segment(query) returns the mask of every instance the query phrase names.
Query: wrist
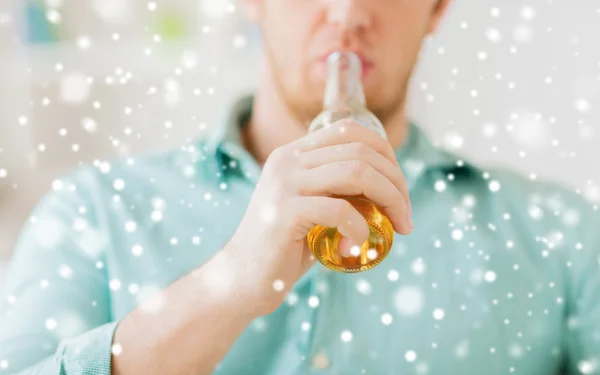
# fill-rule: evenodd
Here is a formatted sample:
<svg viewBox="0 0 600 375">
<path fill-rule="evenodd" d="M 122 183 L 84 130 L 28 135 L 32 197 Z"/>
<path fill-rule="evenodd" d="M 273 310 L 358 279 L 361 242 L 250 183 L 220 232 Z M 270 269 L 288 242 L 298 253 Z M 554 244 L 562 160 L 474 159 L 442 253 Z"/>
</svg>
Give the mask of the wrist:
<svg viewBox="0 0 600 375">
<path fill-rule="evenodd" d="M 231 313 L 235 315 L 248 323 L 260 315 L 256 306 L 260 298 L 254 289 L 251 286 L 255 284 L 245 275 L 243 267 L 239 267 L 238 257 L 234 254 L 224 248 L 216 254 L 212 259 L 200 268 L 193 272 L 191 276 L 195 279 L 195 283 L 202 286 L 203 293 L 197 296 L 205 302 L 210 301 L 218 305 L 223 313 Z"/>
</svg>

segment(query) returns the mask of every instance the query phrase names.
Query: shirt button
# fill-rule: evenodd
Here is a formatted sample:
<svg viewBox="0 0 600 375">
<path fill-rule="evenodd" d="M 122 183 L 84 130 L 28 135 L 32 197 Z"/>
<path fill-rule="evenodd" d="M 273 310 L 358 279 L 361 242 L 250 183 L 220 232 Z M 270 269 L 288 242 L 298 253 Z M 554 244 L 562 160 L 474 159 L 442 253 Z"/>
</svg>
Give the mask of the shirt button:
<svg viewBox="0 0 600 375">
<path fill-rule="evenodd" d="M 330 365 L 330 361 L 327 355 L 323 353 L 318 353 L 313 357 L 312 362 L 312 367 L 316 369 L 325 369 L 329 368 Z"/>
</svg>

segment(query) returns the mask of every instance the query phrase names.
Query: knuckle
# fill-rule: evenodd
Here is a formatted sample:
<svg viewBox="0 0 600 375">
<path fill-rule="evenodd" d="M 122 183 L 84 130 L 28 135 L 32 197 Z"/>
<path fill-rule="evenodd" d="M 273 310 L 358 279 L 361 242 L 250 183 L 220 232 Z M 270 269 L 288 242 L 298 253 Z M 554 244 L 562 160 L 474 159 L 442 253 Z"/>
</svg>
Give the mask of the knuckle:
<svg viewBox="0 0 600 375">
<path fill-rule="evenodd" d="M 289 166 L 292 161 L 288 151 L 285 147 L 281 146 L 272 151 L 272 152 L 269 156 L 267 162 L 271 168 L 278 170 L 278 171 Z"/>
<path fill-rule="evenodd" d="M 332 205 L 331 210 L 336 216 L 337 217 L 346 217 L 350 213 L 352 209 L 352 205 L 347 201 L 342 199 L 336 199 L 336 200 L 332 202 Z"/>
<path fill-rule="evenodd" d="M 283 158 L 286 154 L 286 151 L 284 147 L 282 146 L 281 146 L 274 149 L 271 154 L 270 157 L 271 158 L 275 159 L 275 160 Z"/>
<path fill-rule="evenodd" d="M 363 176 L 366 172 L 368 167 L 367 163 L 361 160 L 352 160 L 347 162 L 346 163 L 346 169 L 348 174 L 350 178 L 359 178 Z"/>
<path fill-rule="evenodd" d="M 351 152 L 351 153 L 355 158 L 360 159 L 364 159 L 368 152 L 369 152 L 368 147 L 365 143 L 359 142 L 355 142 L 349 145 Z"/>
</svg>

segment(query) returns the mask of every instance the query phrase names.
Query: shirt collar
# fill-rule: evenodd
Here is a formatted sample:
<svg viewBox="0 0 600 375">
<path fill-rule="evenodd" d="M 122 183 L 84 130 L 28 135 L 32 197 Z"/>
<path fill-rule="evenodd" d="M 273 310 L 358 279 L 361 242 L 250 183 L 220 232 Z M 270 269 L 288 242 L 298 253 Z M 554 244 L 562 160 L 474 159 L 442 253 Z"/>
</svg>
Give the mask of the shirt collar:
<svg viewBox="0 0 600 375">
<path fill-rule="evenodd" d="M 242 130 L 250 118 L 253 104 L 253 95 L 247 95 L 237 99 L 228 106 L 217 126 L 210 134 L 206 142 L 207 157 L 214 157 L 213 168 L 216 168 L 217 176 L 226 178 L 228 173 L 236 173 L 255 183 L 261 172 L 261 168 L 251 154 L 244 148 L 242 140 Z M 410 188 L 422 174 L 428 171 L 449 172 L 458 168 L 471 168 L 472 166 L 453 154 L 437 148 L 422 129 L 413 122 L 409 122 L 409 132 L 404 144 L 396 149 L 395 153 L 401 167 L 406 176 L 407 182 Z"/>
</svg>

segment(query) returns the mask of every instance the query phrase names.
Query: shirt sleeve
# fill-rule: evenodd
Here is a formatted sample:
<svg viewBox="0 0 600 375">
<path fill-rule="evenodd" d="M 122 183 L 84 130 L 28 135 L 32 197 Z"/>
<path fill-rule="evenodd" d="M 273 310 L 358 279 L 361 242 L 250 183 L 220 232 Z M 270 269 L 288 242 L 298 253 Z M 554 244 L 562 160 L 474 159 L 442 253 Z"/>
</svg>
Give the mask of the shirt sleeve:
<svg viewBox="0 0 600 375">
<path fill-rule="evenodd" d="M 600 374 L 600 212 L 594 210 L 588 215 L 583 216 L 582 224 L 587 228 L 576 241 L 568 252 L 568 257 L 565 265 L 569 275 L 568 300 L 566 315 L 566 342 L 568 374 Z"/>
<path fill-rule="evenodd" d="M 53 182 L 53 191 L 46 195 L 36 207 L 18 238 L 13 257 L 9 265 L 3 290 L 4 300 L 0 302 L 0 374 L 45 375 L 110 374 L 112 339 L 116 324 L 111 319 L 108 284 L 104 264 L 107 243 L 106 236 L 99 224 L 90 191 L 73 178 Z"/>
</svg>

